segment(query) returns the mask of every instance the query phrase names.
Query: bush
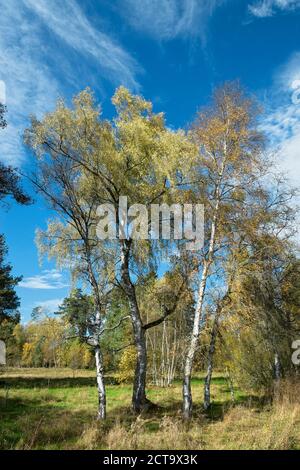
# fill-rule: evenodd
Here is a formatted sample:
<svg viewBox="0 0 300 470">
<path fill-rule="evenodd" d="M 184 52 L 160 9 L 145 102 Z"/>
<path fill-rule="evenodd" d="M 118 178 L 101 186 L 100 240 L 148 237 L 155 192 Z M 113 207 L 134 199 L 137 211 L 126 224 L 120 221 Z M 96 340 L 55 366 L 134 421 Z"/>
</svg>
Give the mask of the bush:
<svg viewBox="0 0 300 470">
<path fill-rule="evenodd" d="M 124 350 L 124 351 L 121 356 L 119 363 L 117 374 L 117 378 L 120 383 L 127 383 L 132 382 L 133 378 L 134 378 L 134 374 L 136 363 L 136 349 L 132 346 L 131 346 Z"/>
</svg>

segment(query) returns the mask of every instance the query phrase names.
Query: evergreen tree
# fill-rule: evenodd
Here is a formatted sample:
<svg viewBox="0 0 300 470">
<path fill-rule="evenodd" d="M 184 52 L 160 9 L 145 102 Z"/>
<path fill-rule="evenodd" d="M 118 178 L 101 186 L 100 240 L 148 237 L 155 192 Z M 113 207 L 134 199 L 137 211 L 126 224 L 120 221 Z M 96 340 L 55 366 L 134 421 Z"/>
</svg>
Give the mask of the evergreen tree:
<svg viewBox="0 0 300 470">
<path fill-rule="evenodd" d="M 21 277 L 15 277 L 11 274 L 12 269 L 11 265 L 5 263 L 5 257 L 7 253 L 7 248 L 4 239 L 3 235 L 0 235 L 0 325 L 5 320 L 13 320 L 16 324 L 19 320 L 19 313 L 17 310 L 20 304 L 20 302 L 15 290 L 16 285 L 21 281 Z"/>
<path fill-rule="evenodd" d="M 69 297 L 66 297 L 56 313 L 62 315 L 64 319 L 75 329 L 74 333 L 83 341 L 87 339 L 88 333 L 89 324 L 93 322 L 94 308 L 92 297 L 86 294 L 83 294 L 82 290 L 77 288 L 72 291 Z"/>
</svg>

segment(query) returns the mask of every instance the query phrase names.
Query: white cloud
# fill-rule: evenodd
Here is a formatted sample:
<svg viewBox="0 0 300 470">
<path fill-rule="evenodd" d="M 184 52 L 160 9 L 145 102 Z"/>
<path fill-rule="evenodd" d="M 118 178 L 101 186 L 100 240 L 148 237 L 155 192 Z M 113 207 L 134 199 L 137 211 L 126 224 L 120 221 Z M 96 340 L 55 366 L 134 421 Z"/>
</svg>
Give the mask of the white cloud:
<svg viewBox="0 0 300 470">
<path fill-rule="evenodd" d="M 54 299 L 46 300 L 42 301 L 38 301 L 34 303 L 34 307 L 41 307 L 41 314 L 44 315 L 52 314 L 58 311 L 59 306 L 63 303 L 64 298 L 58 298 Z"/>
<path fill-rule="evenodd" d="M 23 4 L 15 0 L 6 1 L 0 0 L 0 79 L 5 83 L 6 93 L 6 102 L 8 109 L 8 127 L 0 133 L 0 159 L 6 163 L 16 165 L 20 164 L 24 156 L 21 141 L 24 124 L 24 119 L 28 119 L 28 115 L 33 112 L 40 115 L 49 105 L 50 97 L 57 96 L 57 83 L 47 68 L 41 61 L 37 47 L 37 38 L 38 34 L 37 25 L 26 16 Z"/>
<path fill-rule="evenodd" d="M 281 149 L 281 153 L 283 160 L 283 165 L 285 170 L 289 176 L 292 181 L 299 187 L 300 179 L 300 153 L 299 155 L 300 147 L 300 126 L 298 126 L 298 132 L 291 136 L 284 144 Z"/>
<path fill-rule="evenodd" d="M 299 52 L 292 55 L 288 61 L 281 67 L 277 71 L 273 78 L 273 83 L 270 89 L 264 91 L 265 99 L 265 112 L 262 119 L 261 127 L 269 140 L 269 151 L 275 155 L 276 170 L 283 174 L 292 187 L 300 189 L 300 59 L 300 54 Z M 295 223 L 297 233 L 294 240 L 299 246 L 300 240 L 300 214 L 298 214 Z M 294 207 L 300 207 L 300 200 L 299 195 L 293 201 Z"/>
<path fill-rule="evenodd" d="M 169 40 L 178 37 L 197 36 L 205 40 L 205 36 L 207 21 L 217 7 L 225 1 L 223 0 L 144 0 L 120 0 L 120 9 L 131 26 L 159 40 Z"/>
<path fill-rule="evenodd" d="M 22 135 L 30 114 L 40 116 L 51 109 L 59 96 L 64 94 L 65 87 L 76 86 L 76 90 L 86 86 L 84 79 L 92 66 L 97 77 L 97 86 L 100 77 L 108 79 L 116 85 L 122 83 L 132 88 L 138 87 L 136 77 L 139 67 L 131 56 L 114 40 L 107 34 L 93 27 L 75 0 L 46 0 L 0 0 L 0 79 L 5 83 L 6 91 L 7 117 L 8 127 L 0 133 L 0 159 L 6 163 L 18 166 L 23 162 L 25 154 L 22 144 Z M 65 47 L 73 49 L 73 55 L 66 53 Z"/>
<path fill-rule="evenodd" d="M 266 113 L 262 124 L 262 128 L 270 140 L 271 146 L 278 151 L 280 168 L 286 175 L 294 185 L 300 186 L 300 53 L 295 53 L 277 72 L 274 78 L 273 86 L 266 103 Z"/>
<path fill-rule="evenodd" d="M 279 11 L 291 11 L 296 9 L 300 7 L 300 0 L 259 0 L 249 6 L 249 11 L 255 16 L 260 18 L 273 16 L 275 14 Z"/>
<path fill-rule="evenodd" d="M 52 270 L 44 270 L 41 274 L 30 277 L 25 278 L 19 283 L 19 287 L 34 289 L 59 289 L 63 288 L 68 287 L 68 284 L 64 281 L 62 273 L 54 269 Z"/>
<path fill-rule="evenodd" d="M 90 56 L 102 68 L 102 75 L 110 79 L 116 84 L 121 82 L 132 88 L 138 87 L 135 77 L 135 73 L 140 69 L 134 59 L 114 40 L 109 35 L 94 28 L 82 11 L 75 0 L 51 0 L 23 0 L 25 4 L 35 12 L 44 22 L 47 27 L 80 54 Z"/>
</svg>

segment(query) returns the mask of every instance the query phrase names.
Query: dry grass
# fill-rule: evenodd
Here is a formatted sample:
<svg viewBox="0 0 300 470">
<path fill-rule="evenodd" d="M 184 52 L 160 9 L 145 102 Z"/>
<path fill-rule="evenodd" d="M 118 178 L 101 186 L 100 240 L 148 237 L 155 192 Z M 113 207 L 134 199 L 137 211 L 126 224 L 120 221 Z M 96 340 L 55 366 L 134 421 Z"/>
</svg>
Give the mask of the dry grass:
<svg viewBox="0 0 300 470">
<path fill-rule="evenodd" d="M 182 420 L 165 416 L 162 419 L 157 429 L 151 429 L 151 421 L 140 418 L 133 422 L 128 431 L 121 423 L 116 424 L 109 432 L 107 438 L 107 448 L 111 450 L 116 449 L 150 449 L 158 450 L 203 449 L 202 429 L 199 422 L 196 434 L 194 431 L 194 426 L 185 426 Z"/>
<path fill-rule="evenodd" d="M 299 448 L 300 440 L 300 412 L 299 383 L 288 381 L 283 381 L 278 389 L 273 403 L 260 408 L 254 408 L 239 406 L 233 407 L 224 417 L 222 421 L 208 427 L 208 436 L 209 448 L 214 449 L 239 449 L 262 450 L 286 450 Z"/>
</svg>

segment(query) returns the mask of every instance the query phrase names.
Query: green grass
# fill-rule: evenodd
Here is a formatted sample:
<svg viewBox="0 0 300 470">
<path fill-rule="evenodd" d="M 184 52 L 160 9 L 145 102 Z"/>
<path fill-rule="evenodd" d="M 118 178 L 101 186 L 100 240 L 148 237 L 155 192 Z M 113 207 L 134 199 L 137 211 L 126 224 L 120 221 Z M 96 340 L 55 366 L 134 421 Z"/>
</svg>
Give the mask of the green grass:
<svg viewBox="0 0 300 470">
<path fill-rule="evenodd" d="M 138 419 L 132 413 L 130 408 L 131 396 L 131 385 L 115 385 L 113 377 L 107 378 L 107 392 L 108 418 L 105 424 L 96 423 L 97 396 L 94 371 L 74 371 L 67 369 L 7 369 L 0 377 L 0 449 L 43 449 L 126 448 L 277 448 L 294 448 L 298 446 L 299 424 L 300 415 L 298 406 L 290 404 L 281 409 L 281 414 L 268 404 L 263 404 L 260 397 L 247 395 L 240 390 L 235 390 L 235 403 L 231 403 L 230 392 L 226 379 L 222 374 L 215 374 L 212 383 L 212 395 L 213 405 L 208 413 L 204 413 L 202 408 L 203 378 L 199 375 L 192 383 L 194 402 L 194 418 L 188 429 L 181 421 L 180 413 L 181 405 L 181 384 L 178 380 L 169 388 L 148 387 L 148 396 L 158 407 Z M 257 439 L 263 427 L 265 435 Z M 286 417 L 283 411 L 289 406 Z M 277 424 L 273 430 L 274 417 Z M 292 425 L 290 418 L 293 414 Z M 276 420 L 280 414 L 280 421 Z"/>
</svg>

